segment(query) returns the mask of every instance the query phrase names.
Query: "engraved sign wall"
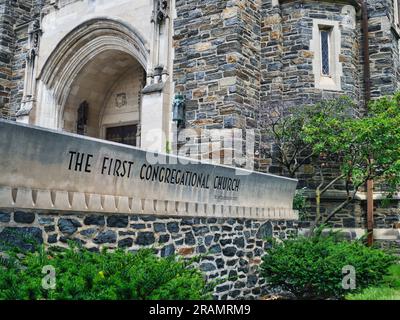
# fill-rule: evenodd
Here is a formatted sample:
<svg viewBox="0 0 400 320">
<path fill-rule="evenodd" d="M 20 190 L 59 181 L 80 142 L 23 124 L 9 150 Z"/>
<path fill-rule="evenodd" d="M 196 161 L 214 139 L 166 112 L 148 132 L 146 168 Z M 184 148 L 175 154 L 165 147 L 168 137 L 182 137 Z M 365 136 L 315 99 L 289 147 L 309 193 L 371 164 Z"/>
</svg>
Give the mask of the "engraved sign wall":
<svg viewBox="0 0 400 320">
<path fill-rule="evenodd" d="M 150 154 L 137 148 L 91 138 L 0 120 L 0 207 L 28 207 L 45 209 L 120 212 L 167 214 L 178 214 L 182 212 L 193 215 L 234 216 L 254 216 L 269 218 L 293 218 L 297 215 L 292 209 L 292 201 L 298 181 L 292 179 L 222 166 L 196 162 L 188 163 L 189 159 L 163 154 Z"/>
</svg>

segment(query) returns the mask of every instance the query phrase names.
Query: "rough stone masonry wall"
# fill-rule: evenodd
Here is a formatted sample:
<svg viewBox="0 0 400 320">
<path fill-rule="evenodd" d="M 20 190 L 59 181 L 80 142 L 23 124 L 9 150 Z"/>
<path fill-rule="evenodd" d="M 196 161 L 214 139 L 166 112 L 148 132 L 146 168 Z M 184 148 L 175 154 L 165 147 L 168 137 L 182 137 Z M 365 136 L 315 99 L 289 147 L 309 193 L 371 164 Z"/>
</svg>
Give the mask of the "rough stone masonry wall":
<svg viewBox="0 0 400 320">
<path fill-rule="evenodd" d="M 360 101 L 360 94 L 359 90 L 361 79 L 358 70 L 360 51 L 360 24 L 357 24 L 354 29 L 343 23 L 344 15 L 341 11 L 346 4 L 342 3 L 334 3 L 310 1 L 294 1 L 282 5 L 283 34 L 284 41 L 283 44 L 284 49 L 282 70 L 284 81 L 284 94 L 283 99 L 285 106 L 293 106 L 305 104 L 315 103 L 327 98 L 336 97 L 343 94 L 347 95 L 357 102 Z M 342 66 L 343 74 L 341 78 L 341 91 L 336 92 L 327 90 L 316 89 L 314 83 L 314 75 L 312 67 L 312 61 L 314 57 L 314 52 L 310 51 L 310 43 L 312 39 L 313 19 L 321 19 L 331 21 L 338 21 L 341 35 L 339 62 Z"/>
<path fill-rule="evenodd" d="M 348 1 L 313 1 L 309 0 L 279 1 L 266 0 L 258 1 L 203 1 L 184 0 L 176 2 L 177 16 L 175 23 L 175 52 L 174 75 L 176 82 L 176 92 L 185 93 L 187 126 L 193 128 L 257 128 L 256 150 L 260 151 L 255 157 L 255 168 L 260 171 L 283 174 L 281 166 L 272 162 L 273 147 L 265 132 L 268 113 L 273 105 L 282 105 L 287 108 L 315 103 L 342 95 L 348 95 L 362 108 L 364 104 L 363 59 L 360 7 L 356 6 L 355 27 L 344 22 L 343 7 L 355 3 Z M 399 86 L 399 49 L 395 31 L 392 27 L 393 15 L 393 0 L 368 0 L 372 97 L 393 93 Z M 342 68 L 341 91 L 322 90 L 315 88 L 313 65 L 314 52 L 311 47 L 313 19 L 321 19 L 339 22 L 341 37 L 339 61 Z M 336 217 L 332 224 L 336 226 L 358 226 L 364 221 L 365 205 L 357 204 L 347 208 Z M 299 188 L 315 189 L 321 181 L 311 165 L 307 164 L 298 172 Z M 327 180 L 338 173 L 338 165 L 333 162 L 324 170 Z M 342 200 L 338 199 L 322 203 L 325 214 Z M 376 213 L 380 216 L 388 212 L 378 206 Z M 334 190 L 344 190 L 343 183 L 336 183 Z M 391 228 L 390 219 L 379 220 L 389 222 L 378 225 Z M 311 204 L 310 217 L 315 213 L 315 205 Z M 254 118 L 257 123 L 254 127 Z"/>
<path fill-rule="evenodd" d="M 0 244 L 4 242 L 18 245 L 28 250 L 32 249 L 32 245 L 21 241 L 17 234 L 21 233 L 29 235 L 39 243 L 44 243 L 50 246 L 58 246 L 65 247 L 68 240 L 75 240 L 91 250 L 97 251 L 104 247 L 112 249 L 119 247 L 134 252 L 141 248 L 154 248 L 160 256 L 165 257 L 176 253 L 188 258 L 198 255 L 203 255 L 198 265 L 208 279 L 219 280 L 225 278 L 226 280 L 215 288 L 214 299 L 256 299 L 268 291 L 265 281 L 258 275 L 258 269 L 267 244 L 264 240 L 269 237 L 284 239 L 296 233 L 296 223 L 292 221 L 266 221 L 232 218 L 203 218 L 132 215 L 111 214 L 113 215 L 83 213 L 69 214 L 61 212 L 20 211 L 15 210 L 0 210 Z"/>
<path fill-rule="evenodd" d="M 12 76 L 12 70 L 11 66 L 12 62 L 14 47 L 14 40 L 13 27 L 14 21 L 13 12 L 10 0 L 1 0 L 0 3 L 0 116 L 4 117 L 8 116 L 9 112 L 9 108 Z"/>
<path fill-rule="evenodd" d="M 20 105 L 22 95 L 25 69 L 25 52 L 27 51 L 28 35 L 28 23 L 32 20 L 31 17 L 32 0 L 0 0 L 0 117 L 9 118 L 13 118 Z"/>
<path fill-rule="evenodd" d="M 262 108 L 268 109 L 271 104 L 282 103 L 288 107 L 298 106 L 318 102 L 326 98 L 333 97 L 344 94 L 348 95 L 356 101 L 360 101 L 360 90 L 362 78 L 359 73 L 361 46 L 360 22 L 357 18 L 355 29 L 343 23 L 344 15 L 342 11 L 343 7 L 349 4 L 344 2 L 338 3 L 325 1 L 282 1 L 281 6 L 274 6 L 271 1 L 265 1 L 263 6 L 262 23 L 262 75 L 263 83 Z M 311 51 L 310 43 L 312 39 L 313 19 L 321 19 L 339 22 L 341 35 L 340 52 L 339 60 L 342 65 L 343 70 L 341 91 L 333 91 L 316 89 L 314 83 L 314 75 L 312 64 L 315 52 Z"/>
<path fill-rule="evenodd" d="M 260 99 L 264 102 L 268 102 L 268 105 L 282 104 L 283 85 L 282 66 L 283 42 L 282 19 L 280 6 L 273 5 L 272 0 L 268 1 L 263 1 L 261 16 L 261 82 L 261 94 Z M 262 127 L 263 122 L 259 123 Z M 261 116 L 265 115 L 261 113 Z M 264 106 L 267 107 L 266 103 Z"/>
<path fill-rule="evenodd" d="M 176 5 L 177 17 L 174 22 L 174 39 L 175 55 L 174 68 L 175 92 L 184 94 L 186 101 L 186 120 L 188 126 L 204 128 L 246 128 L 247 125 L 254 128 L 258 103 L 259 87 L 259 11 L 258 1 L 248 0 L 177 0 Z"/>
<path fill-rule="evenodd" d="M 366 201 L 357 200 L 344 208 L 332 218 L 329 225 L 334 228 L 364 228 L 367 224 L 366 214 L 367 210 L 367 205 Z M 400 202 L 397 200 L 393 200 L 386 203 L 382 201 L 374 200 L 374 228 L 379 229 L 400 229 Z M 316 208 L 315 199 L 310 199 L 306 217 L 302 217 L 299 226 L 304 228 L 308 228 L 313 220 L 314 221 L 316 213 Z M 340 205 L 343 199 L 333 199 L 325 200 L 323 198 L 321 212 L 322 216 L 326 217 L 336 206 Z"/>
<path fill-rule="evenodd" d="M 342 10 L 346 3 L 337 3 L 318 1 L 282 1 L 280 6 L 273 5 L 272 1 L 264 1 L 262 13 L 262 35 L 261 40 L 262 44 L 261 57 L 262 72 L 260 128 L 264 131 L 268 126 L 267 122 L 271 107 L 278 105 L 288 108 L 317 103 L 327 99 L 331 99 L 343 95 L 347 95 L 362 106 L 362 75 L 360 71 L 361 40 L 360 23 L 359 19 L 355 20 L 357 25 L 353 28 L 343 23 L 344 16 Z M 338 21 L 341 37 L 339 61 L 342 67 L 341 90 L 337 91 L 324 90 L 316 88 L 313 64 L 314 55 L 311 46 L 314 19 L 321 19 L 329 21 Z M 281 168 L 271 160 L 271 143 L 264 133 L 261 148 L 261 168 L 272 173 L 281 173 Z M 315 174 L 306 166 L 299 173 L 299 179 L 304 182 L 307 180 L 318 183 L 312 179 Z"/>
<path fill-rule="evenodd" d="M 307 104 L 317 103 L 327 98 L 331 98 L 346 94 L 364 108 L 363 59 L 361 21 L 358 13 L 355 28 L 350 28 L 343 24 L 343 6 L 350 4 L 345 2 L 313 1 L 281 1 L 278 6 L 271 1 L 264 1 L 262 7 L 261 52 L 262 82 L 260 127 L 264 130 L 270 107 L 276 105 L 282 105 L 287 108 Z M 372 98 L 392 93 L 399 88 L 399 59 L 398 34 L 390 21 L 393 21 L 393 0 L 369 0 L 368 5 L 372 89 Z M 342 91 L 335 92 L 315 88 L 312 62 L 314 55 L 310 47 L 314 19 L 324 19 L 339 22 L 341 37 L 341 50 L 339 58 L 343 71 L 341 82 Z M 361 201 L 348 206 L 335 216 L 330 225 L 336 227 L 365 227 L 366 201 Z M 377 228 L 394 228 L 399 221 L 400 213 L 397 200 L 388 208 L 383 208 L 378 200 L 376 201 L 375 222 Z M 282 168 L 272 162 L 271 155 L 273 150 L 267 136 L 262 137 L 260 170 L 282 174 Z M 311 165 L 306 164 L 298 173 L 299 188 L 306 187 L 312 191 L 321 182 Z M 327 215 L 330 210 L 341 203 L 341 199 L 325 199 L 322 204 L 322 214 Z M 336 163 L 331 163 L 324 169 L 326 177 L 335 177 L 339 169 Z M 315 215 L 315 201 L 311 199 L 307 220 L 312 220 Z M 344 190 L 344 186 L 338 182 L 333 189 Z M 310 222 L 304 221 L 301 226 L 307 226 Z"/>
<path fill-rule="evenodd" d="M 174 21 L 174 45 L 175 51 L 174 70 L 175 92 L 183 94 L 186 99 L 186 127 L 205 129 L 244 129 L 248 128 L 255 129 L 257 134 L 257 126 L 259 111 L 260 79 L 260 1 L 252 0 L 177 0 L 176 5 L 177 17 Z M 206 159 L 209 154 L 205 153 Z M 202 138 L 200 133 L 198 137 Z"/>
<path fill-rule="evenodd" d="M 399 29 L 394 26 L 394 11 L 393 0 L 368 0 L 369 29 L 371 72 L 371 94 L 372 98 L 377 98 L 386 95 L 390 95 L 400 88 L 399 57 Z"/>
</svg>

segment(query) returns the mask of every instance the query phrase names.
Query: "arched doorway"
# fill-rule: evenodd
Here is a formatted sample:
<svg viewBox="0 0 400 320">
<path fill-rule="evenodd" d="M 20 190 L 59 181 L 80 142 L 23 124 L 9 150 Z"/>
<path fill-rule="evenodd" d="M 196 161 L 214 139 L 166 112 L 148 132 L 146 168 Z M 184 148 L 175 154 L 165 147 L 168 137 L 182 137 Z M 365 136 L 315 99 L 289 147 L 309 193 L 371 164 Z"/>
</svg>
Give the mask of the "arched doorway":
<svg viewBox="0 0 400 320">
<path fill-rule="evenodd" d="M 48 59 L 40 73 L 38 84 L 36 109 L 31 118 L 32 123 L 45 127 L 52 128 L 133 145 L 139 145 L 141 102 L 141 91 L 145 84 L 148 55 L 148 51 L 142 37 L 130 26 L 115 20 L 98 18 L 88 21 L 71 31 L 60 43 Z"/>
<path fill-rule="evenodd" d="M 129 54 L 116 50 L 107 50 L 100 53 L 84 66 L 72 83 L 62 114 L 63 130 L 131 145 L 139 146 L 141 92 L 145 84 L 145 72 L 142 66 Z"/>
</svg>

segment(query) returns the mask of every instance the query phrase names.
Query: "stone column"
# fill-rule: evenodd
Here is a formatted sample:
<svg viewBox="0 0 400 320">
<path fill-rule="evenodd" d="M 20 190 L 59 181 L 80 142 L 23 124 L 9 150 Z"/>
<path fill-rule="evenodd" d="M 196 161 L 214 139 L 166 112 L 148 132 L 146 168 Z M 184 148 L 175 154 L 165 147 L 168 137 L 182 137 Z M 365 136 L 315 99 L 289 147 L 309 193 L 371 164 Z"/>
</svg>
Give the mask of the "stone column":
<svg viewBox="0 0 400 320">
<path fill-rule="evenodd" d="M 36 99 L 36 77 L 37 65 L 39 49 L 40 38 L 42 33 L 40 26 L 40 18 L 36 18 L 30 25 L 28 33 L 29 37 L 29 49 L 26 54 L 26 62 L 23 97 L 20 108 L 17 112 L 16 116 L 18 122 L 29 123 L 29 117 L 30 113 L 34 106 Z"/>
<path fill-rule="evenodd" d="M 42 9 L 44 5 L 44 0 L 33 0 L 30 15 L 30 19 L 27 36 L 28 40 L 28 49 L 25 54 L 25 68 L 24 83 L 21 102 L 18 110 L 16 114 L 16 120 L 19 122 L 29 123 L 32 119 L 31 111 L 34 107 L 36 100 L 36 87 L 37 65 L 39 52 L 40 40 L 42 33 L 41 25 L 42 13 Z"/>
<path fill-rule="evenodd" d="M 147 82 L 145 87 L 142 92 L 143 93 L 141 111 L 141 147 L 146 150 L 157 152 L 165 152 L 168 138 L 170 134 L 169 130 L 170 108 L 171 110 L 170 95 L 170 82 L 168 69 L 170 65 L 170 40 L 171 36 L 170 19 L 171 6 L 169 0 L 154 0 L 154 7 L 152 19 L 153 28 L 151 48 L 150 61 L 147 73 Z"/>
</svg>

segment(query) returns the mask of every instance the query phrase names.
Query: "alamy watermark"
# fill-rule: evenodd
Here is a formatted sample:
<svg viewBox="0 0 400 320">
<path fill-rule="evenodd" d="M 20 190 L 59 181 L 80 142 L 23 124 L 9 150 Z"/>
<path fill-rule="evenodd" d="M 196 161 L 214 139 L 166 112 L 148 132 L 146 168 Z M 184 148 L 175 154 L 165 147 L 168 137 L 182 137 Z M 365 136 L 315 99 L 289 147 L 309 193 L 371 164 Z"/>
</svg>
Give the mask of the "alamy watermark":
<svg viewBox="0 0 400 320">
<path fill-rule="evenodd" d="M 46 274 L 45 275 L 42 279 L 42 288 L 45 290 L 52 290 L 56 289 L 56 271 L 54 267 L 50 265 L 47 265 L 42 268 L 42 274 Z"/>
<path fill-rule="evenodd" d="M 353 265 L 347 265 L 342 268 L 342 274 L 344 275 L 342 279 L 342 288 L 345 290 L 356 290 L 356 271 Z M 56 290 L 56 272 L 55 268 L 51 265 L 47 265 L 42 268 L 42 274 L 46 274 L 43 278 L 41 283 L 44 290 Z M 203 243 L 200 240 L 198 244 Z"/>
<path fill-rule="evenodd" d="M 346 290 L 352 290 L 356 289 L 356 271 L 354 267 L 355 266 L 347 265 L 342 268 L 342 273 L 344 276 L 342 280 L 342 288 Z"/>
<path fill-rule="evenodd" d="M 182 165 L 193 164 L 198 164 L 199 162 L 231 166 L 237 169 L 236 175 L 246 175 L 251 174 L 254 170 L 255 155 L 259 154 L 255 151 L 255 130 L 251 129 L 188 129 L 174 130 L 173 140 L 167 143 L 165 153 L 161 153 L 151 150 L 157 150 L 162 143 L 162 141 L 166 141 L 165 133 L 161 130 L 151 130 L 142 134 L 147 146 L 146 160 L 152 165 L 159 164 L 178 164 Z"/>
</svg>

